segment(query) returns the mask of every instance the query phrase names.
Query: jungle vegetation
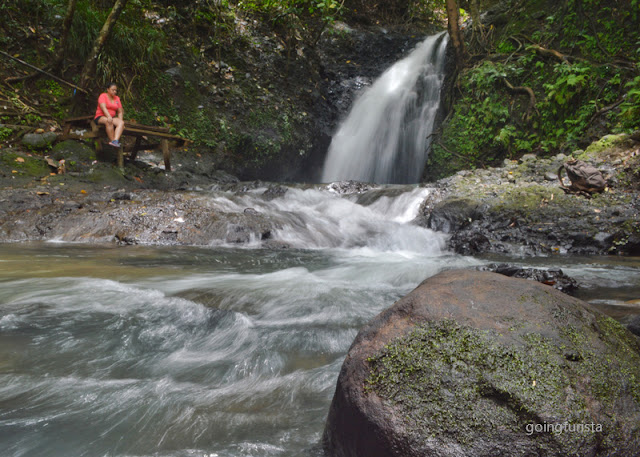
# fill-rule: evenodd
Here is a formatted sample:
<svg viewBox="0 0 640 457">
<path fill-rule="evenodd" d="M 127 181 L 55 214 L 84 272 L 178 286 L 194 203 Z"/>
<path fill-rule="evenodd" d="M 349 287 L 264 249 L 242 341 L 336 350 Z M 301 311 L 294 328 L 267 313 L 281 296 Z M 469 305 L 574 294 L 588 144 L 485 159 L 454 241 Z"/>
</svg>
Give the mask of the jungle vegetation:
<svg viewBox="0 0 640 457">
<path fill-rule="evenodd" d="M 306 111 L 313 102 L 309 95 L 320 81 L 315 52 L 323 35 L 339 33 L 331 26 L 339 20 L 357 27 L 385 27 L 415 35 L 435 24 L 445 29 L 447 13 L 455 2 L 442 0 L 393 0 L 382 2 L 359 0 L 199 0 L 188 2 L 153 0 L 4 0 L 0 5 L 0 49 L 5 49 L 0 68 L 0 123 L 56 126 L 74 111 L 88 111 L 94 96 L 108 80 L 118 83 L 128 117 L 142 123 L 164 125 L 206 149 L 254 167 L 257 176 L 270 162 L 308 154 L 313 123 Z M 460 0 L 456 6 L 463 39 L 458 65 L 447 86 L 444 122 L 434 141 L 426 178 L 434 179 L 464 168 L 486 166 L 527 153 L 543 155 L 574 151 L 605 133 L 627 132 L 640 128 L 640 32 L 637 27 L 640 0 L 498 0 Z M 61 79 L 54 79 L 13 60 L 18 58 Z M 12 133 L 6 126 L 0 133 L 5 142 L 11 141 Z M 83 102 L 75 86 L 91 94 Z"/>
</svg>

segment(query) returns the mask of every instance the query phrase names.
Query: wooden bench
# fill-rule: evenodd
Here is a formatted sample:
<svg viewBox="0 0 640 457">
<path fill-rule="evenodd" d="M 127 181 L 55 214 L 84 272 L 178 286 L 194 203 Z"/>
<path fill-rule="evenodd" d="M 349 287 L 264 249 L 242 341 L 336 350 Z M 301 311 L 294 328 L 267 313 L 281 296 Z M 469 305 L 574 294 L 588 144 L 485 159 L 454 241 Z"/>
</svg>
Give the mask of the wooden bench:
<svg viewBox="0 0 640 457">
<path fill-rule="evenodd" d="M 122 136 L 130 136 L 135 137 L 135 144 L 131 146 L 122 146 L 118 148 L 117 163 L 121 169 L 124 164 L 124 152 L 129 153 L 129 160 L 134 162 L 139 151 L 151 150 L 161 146 L 166 171 L 171 172 L 171 156 L 169 148 L 169 141 L 174 142 L 178 147 L 186 145 L 187 141 L 183 138 L 169 133 L 169 128 L 139 124 L 125 120 L 125 126 Z M 95 123 L 93 116 L 84 116 L 73 118 L 65 119 L 63 125 L 63 133 L 61 139 L 94 139 L 96 152 L 102 152 L 103 146 L 103 140 L 108 139 L 104 125 Z M 159 143 L 142 143 L 151 137 L 158 138 Z"/>
</svg>

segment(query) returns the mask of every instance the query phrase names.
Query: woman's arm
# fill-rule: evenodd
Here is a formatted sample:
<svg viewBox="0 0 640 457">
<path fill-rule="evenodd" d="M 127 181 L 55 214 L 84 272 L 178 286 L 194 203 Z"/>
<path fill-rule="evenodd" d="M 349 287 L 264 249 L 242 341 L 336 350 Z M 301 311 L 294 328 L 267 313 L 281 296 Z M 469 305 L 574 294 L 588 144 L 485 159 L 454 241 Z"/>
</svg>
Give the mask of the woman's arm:
<svg viewBox="0 0 640 457">
<path fill-rule="evenodd" d="M 110 115 L 108 109 L 107 111 L 106 103 L 103 102 L 98 104 L 104 114 L 105 117 L 110 121 L 112 120 L 112 116 Z"/>
<path fill-rule="evenodd" d="M 123 110 L 122 103 L 119 103 L 119 106 L 117 110 L 117 117 L 119 117 L 122 121 L 123 119 Z"/>
</svg>

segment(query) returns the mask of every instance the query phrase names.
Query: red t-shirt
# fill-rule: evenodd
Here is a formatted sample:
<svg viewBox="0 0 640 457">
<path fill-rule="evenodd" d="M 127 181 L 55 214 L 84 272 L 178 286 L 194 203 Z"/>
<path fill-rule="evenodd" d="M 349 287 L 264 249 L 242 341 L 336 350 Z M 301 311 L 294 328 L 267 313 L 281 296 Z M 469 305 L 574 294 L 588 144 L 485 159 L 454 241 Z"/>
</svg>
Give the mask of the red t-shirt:
<svg viewBox="0 0 640 457">
<path fill-rule="evenodd" d="M 122 107 L 119 97 L 115 96 L 113 102 L 107 94 L 108 93 L 102 93 L 98 99 L 98 104 L 95 116 L 94 117 L 104 116 L 105 115 L 100 105 L 101 103 L 105 103 L 107 110 L 111 116 L 111 117 L 115 117 L 118 109 Z"/>
</svg>

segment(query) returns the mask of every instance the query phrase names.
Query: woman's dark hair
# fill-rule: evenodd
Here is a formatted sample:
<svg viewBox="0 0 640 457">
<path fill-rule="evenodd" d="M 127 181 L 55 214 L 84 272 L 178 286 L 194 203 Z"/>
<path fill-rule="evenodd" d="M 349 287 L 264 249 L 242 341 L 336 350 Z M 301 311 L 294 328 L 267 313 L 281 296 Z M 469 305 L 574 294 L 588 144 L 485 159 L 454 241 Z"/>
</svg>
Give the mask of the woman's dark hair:
<svg viewBox="0 0 640 457">
<path fill-rule="evenodd" d="M 117 84 L 113 82 L 108 82 L 105 86 L 106 89 L 108 89 L 112 86 L 117 86 Z"/>
</svg>

